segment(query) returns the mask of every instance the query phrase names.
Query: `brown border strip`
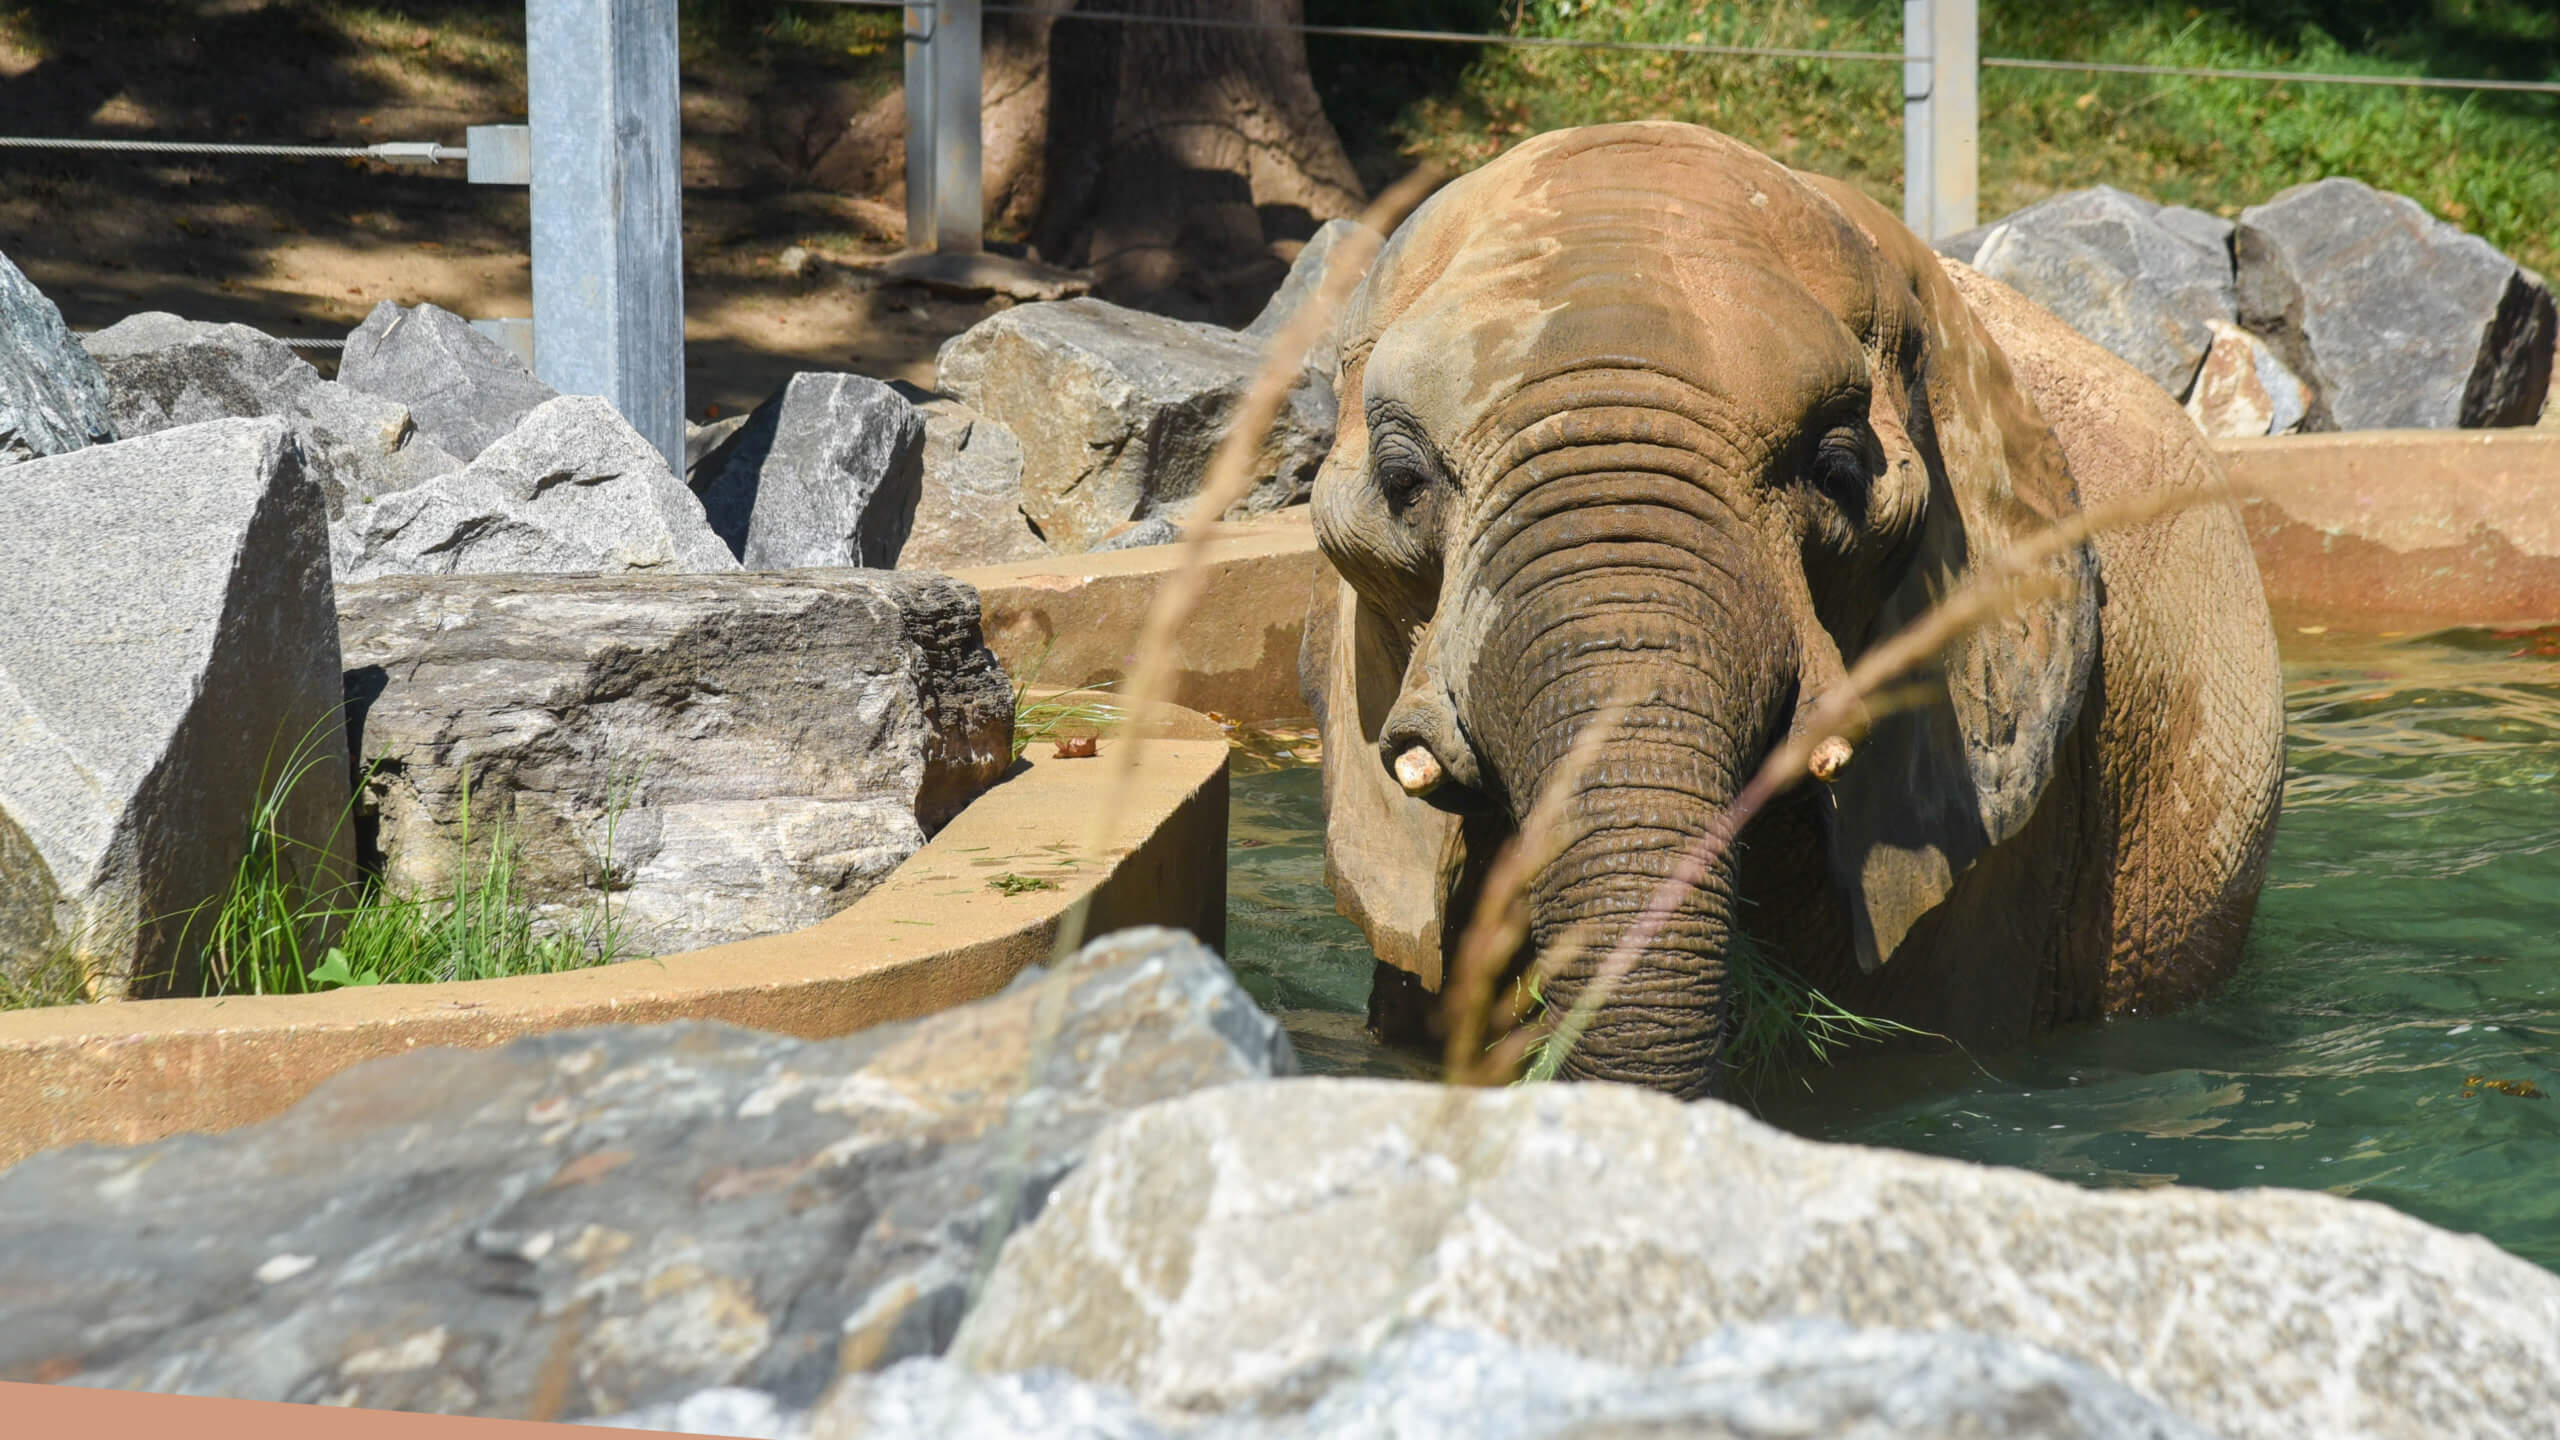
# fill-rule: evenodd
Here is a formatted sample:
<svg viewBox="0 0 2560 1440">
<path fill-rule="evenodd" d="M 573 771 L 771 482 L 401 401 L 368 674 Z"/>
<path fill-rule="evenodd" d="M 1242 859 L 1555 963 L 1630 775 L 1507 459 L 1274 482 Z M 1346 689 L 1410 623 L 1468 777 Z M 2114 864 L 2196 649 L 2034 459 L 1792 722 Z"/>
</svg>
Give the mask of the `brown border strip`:
<svg viewBox="0 0 2560 1440">
<path fill-rule="evenodd" d="M 671 1433 L 639 1430 L 605 1430 L 565 1424 L 428 1414 L 0 1381 L 0 1412 L 12 1433 L 30 1437 L 85 1436 L 186 1436 L 193 1440 L 337 1440 L 355 1434 L 370 1440 L 565 1440 L 569 1437 L 627 1436 L 642 1437 Z"/>
<path fill-rule="evenodd" d="M 183 1132 L 222 1130 L 277 1115 L 326 1078 L 362 1061 L 424 1045 L 490 1047 L 525 1034 L 593 1025 L 708 1019 L 816 1038 L 937 1011 L 994 993 L 1027 966 L 1046 962 L 1062 913 L 1087 891 L 1095 897 L 1088 933 L 1153 922 L 1188 929 L 1216 948 L 1224 945 L 1228 745 L 1200 716 L 1175 716 L 1167 738 L 1142 739 L 1135 794 L 1101 864 L 1082 868 L 1065 857 L 1103 806 L 1111 766 L 1053 758 L 1034 745 L 1023 770 L 983 794 L 876 889 L 836 916 L 802 931 L 564 974 L 433 985 L 372 987 L 298 996 L 139 1001 L 0 1014 L 0 1167 L 45 1149 L 82 1142 L 136 1144 Z M 1002 896 L 985 881 L 1008 871 L 1052 880 L 1059 888 Z"/>
</svg>

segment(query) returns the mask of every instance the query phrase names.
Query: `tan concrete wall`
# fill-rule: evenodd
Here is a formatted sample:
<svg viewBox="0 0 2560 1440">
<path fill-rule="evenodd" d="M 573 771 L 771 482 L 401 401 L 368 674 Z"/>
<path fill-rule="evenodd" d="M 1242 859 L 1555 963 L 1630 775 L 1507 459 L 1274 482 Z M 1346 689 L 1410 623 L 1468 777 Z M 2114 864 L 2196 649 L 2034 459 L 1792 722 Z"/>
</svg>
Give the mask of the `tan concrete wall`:
<svg viewBox="0 0 2560 1440">
<path fill-rule="evenodd" d="M 818 1038 L 932 1012 L 994 993 L 1028 965 L 1046 962 L 1068 905 L 1093 894 L 1088 934 L 1149 922 L 1190 929 L 1214 946 L 1223 946 L 1227 815 L 1227 744 L 1214 728 L 1192 715 L 1167 738 L 1144 740 L 1134 786 L 1098 863 L 1076 864 L 1063 857 L 1101 819 L 1115 767 L 1099 759 L 1056 760 L 1035 744 L 1022 771 L 983 794 L 877 888 L 831 919 L 799 932 L 564 974 L 436 985 L 368 987 L 297 996 L 139 1001 L 0 1014 L 0 1167 L 43 1149 L 84 1142 L 135 1144 L 183 1132 L 220 1130 L 273 1116 L 348 1066 L 417 1046 L 489 1047 L 532 1032 L 701 1018 Z M 1004 872 L 1049 879 L 1060 888 L 1002 896 L 986 883 Z"/>
<path fill-rule="evenodd" d="M 2370 431 L 2215 442 L 2235 482 L 2259 493 L 2242 507 L 2271 606 L 2283 635 L 2314 627 L 2368 634 L 2419 632 L 2456 625 L 2536 625 L 2560 622 L 2560 429 Z"/>
</svg>

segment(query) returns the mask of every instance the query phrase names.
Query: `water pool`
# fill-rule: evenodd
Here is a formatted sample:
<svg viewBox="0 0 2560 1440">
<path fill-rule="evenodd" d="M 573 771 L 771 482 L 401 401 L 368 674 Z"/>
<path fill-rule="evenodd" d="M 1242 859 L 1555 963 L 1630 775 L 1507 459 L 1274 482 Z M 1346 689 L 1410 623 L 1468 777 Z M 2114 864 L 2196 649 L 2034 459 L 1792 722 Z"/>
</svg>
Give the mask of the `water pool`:
<svg viewBox="0 0 2560 1440">
<path fill-rule="evenodd" d="M 2079 1027 L 2003 1057 L 1889 1057 L 1822 1072 L 1759 1097 L 1763 1117 L 1800 1134 L 2019 1166 L 2083 1184 L 2307 1187 L 2379 1201 L 2560 1270 L 2560 935 L 2560 646 L 2550 632 L 2505 638 L 2475 632 L 2395 645 L 2301 639 L 2286 665 L 2288 773 L 2283 817 L 2245 966 L 2220 996 L 2178 1015 Z M 1285 743 L 1238 752 L 1231 833 L 1229 947 L 1242 982 L 1288 1026 L 1310 1071 L 1426 1075 L 1427 1063 L 1376 1045 L 1361 1025 L 1372 959 L 1355 926 L 1335 915 L 1323 881 L 1317 771 Z"/>
</svg>

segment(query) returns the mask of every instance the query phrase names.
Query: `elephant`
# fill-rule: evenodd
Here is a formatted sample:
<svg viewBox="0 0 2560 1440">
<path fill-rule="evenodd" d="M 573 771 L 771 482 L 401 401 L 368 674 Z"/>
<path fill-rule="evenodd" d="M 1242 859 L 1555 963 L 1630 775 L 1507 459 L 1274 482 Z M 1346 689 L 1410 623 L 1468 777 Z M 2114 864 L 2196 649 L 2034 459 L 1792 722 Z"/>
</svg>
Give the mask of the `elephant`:
<svg viewBox="0 0 2560 1440">
<path fill-rule="evenodd" d="M 1571 934 L 1581 943 L 1543 994 L 1551 1011 L 1572 1005 L 1683 852 L 1858 657 L 1916 620 L 1994 556 L 2087 507 L 2226 481 L 2219 461 L 2176 402 L 2146 377 L 2005 287 L 1936 252 L 1870 198 L 1699 125 L 1647 121 L 1547 132 L 1440 188 L 1389 236 L 1340 315 L 1338 436 L 1313 485 L 1313 522 L 1323 561 L 1300 664 L 1323 744 L 1327 878 L 1378 954 L 1371 1026 L 1390 1039 L 1426 1038 L 1449 957 L 1490 861 L 1585 727 L 1615 697 L 1633 701 L 1568 792 L 1553 858 L 1525 886 L 1529 955 Z M 2207 996 L 2240 962 L 2281 804 L 2283 711 L 2275 632 L 2236 504 L 2225 490 L 2057 549 L 2032 600 L 1957 638 L 1895 688 L 1834 774 L 1793 785 L 1759 813 L 1617 977 L 1558 1073 L 1698 1098 L 1726 1091 L 1737 946 L 1753 945 L 1842 1007 L 1979 1049 L 2013 1045 L 2056 1025 L 2171 1009 Z"/>
</svg>

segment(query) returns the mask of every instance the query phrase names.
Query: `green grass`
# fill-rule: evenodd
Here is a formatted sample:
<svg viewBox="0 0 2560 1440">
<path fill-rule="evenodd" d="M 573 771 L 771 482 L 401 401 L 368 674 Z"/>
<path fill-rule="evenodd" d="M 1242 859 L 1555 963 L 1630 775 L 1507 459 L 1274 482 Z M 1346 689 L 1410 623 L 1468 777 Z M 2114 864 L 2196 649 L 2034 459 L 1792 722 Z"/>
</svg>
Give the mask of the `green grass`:
<svg viewBox="0 0 2560 1440">
<path fill-rule="evenodd" d="M 1013 689 L 1014 714 L 1010 758 L 1018 762 L 1029 744 L 1070 735 L 1098 735 L 1116 726 L 1125 717 L 1120 709 L 1099 697 L 1116 682 L 1106 681 L 1035 698 L 1030 695 L 1049 654 L 1045 648 L 1024 677 L 1015 681 Z"/>
<path fill-rule="evenodd" d="M 2548 275 L 2560 269 L 2560 96 L 1983 70 L 1981 216 L 1986 222 L 2054 192 L 2100 183 L 2228 215 L 2294 184 L 2342 174 L 2408 195 Z M 1712 125 L 1797 167 L 1844 177 L 1898 211 L 1902 170 L 1898 65 L 1486 48 L 1461 71 L 1401 106 L 1389 121 L 1400 154 L 1470 169 L 1540 131 L 1613 120 L 1664 118 Z M 2513 0 L 2447 0 L 2393 7 L 2361 0 L 2261 0 L 2205 7 L 2141 0 L 2101 0 L 2070 6 L 1991 0 L 1983 6 L 1983 54 L 2163 65 L 2560 80 L 2560 9 Z M 1524 0 L 1517 28 L 1533 35 L 1894 51 L 1900 48 L 1900 5 L 1869 0 L 1751 0 L 1737 5 L 1667 0 Z M 1506 0 L 1397 0 L 1434 24 L 1504 28 L 1512 12 Z M 1374 94 L 1342 95 L 1348 59 L 1318 73 L 1329 103 L 1355 113 L 1379 108 Z"/>
</svg>

